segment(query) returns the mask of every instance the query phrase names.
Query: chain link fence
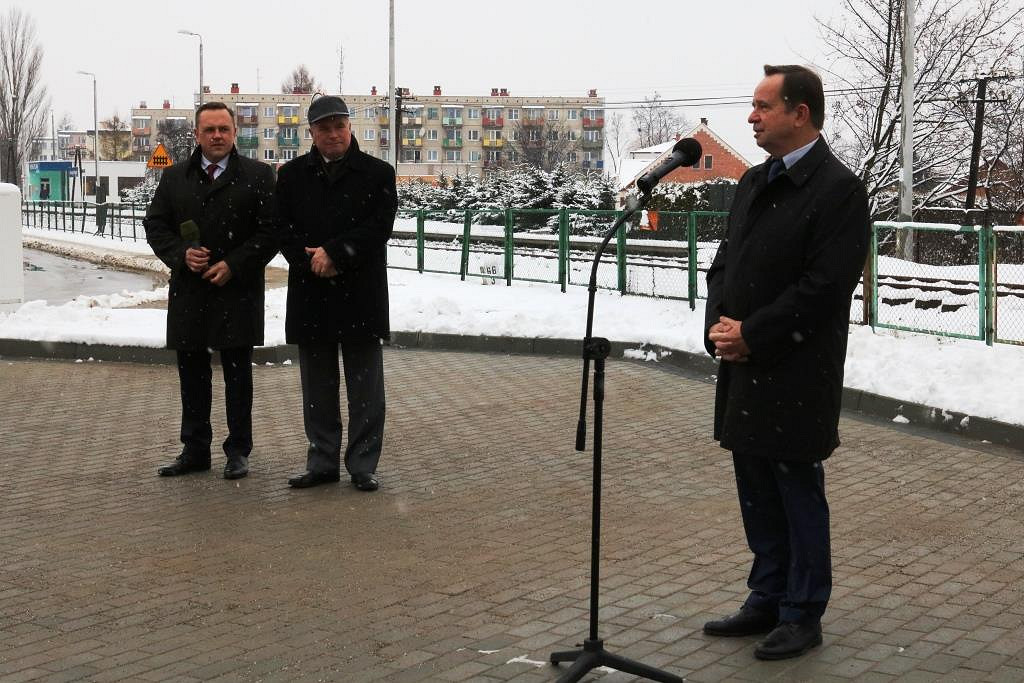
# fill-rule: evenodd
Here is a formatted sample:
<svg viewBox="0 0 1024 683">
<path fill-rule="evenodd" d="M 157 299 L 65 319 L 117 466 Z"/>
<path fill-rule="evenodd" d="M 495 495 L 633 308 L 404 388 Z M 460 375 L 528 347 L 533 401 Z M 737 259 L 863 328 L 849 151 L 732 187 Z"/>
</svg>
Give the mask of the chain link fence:
<svg viewBox="0 0 1024 683">
<path fill-rule="evenodd" d="M 1024 345 L 1024 226 L 1000 226 L 993 229 L 993 242 L 994 262 L 992 288 L 994 295 L 994 336 L 996 342 Z"/>
</svg>

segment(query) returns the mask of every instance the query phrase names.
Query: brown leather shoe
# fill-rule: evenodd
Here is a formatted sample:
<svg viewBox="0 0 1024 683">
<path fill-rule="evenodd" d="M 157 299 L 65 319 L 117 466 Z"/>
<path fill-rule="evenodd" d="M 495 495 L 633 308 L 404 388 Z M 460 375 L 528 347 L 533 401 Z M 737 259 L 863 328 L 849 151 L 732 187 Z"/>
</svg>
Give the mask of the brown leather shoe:
<svg viewBox="0 0 1024 683">
<path fill-rule="evenodd" d="M 763 660 L 781 660 L 800 656 L 813 648 L 822 644 L 822 633 L 820 623 L 802 624 L 791 622 L 782 622 L 763 640 L 758 643 L 754 652 L 755 658 Z"/>
<path fill-rule="evenodd" d="M 767 633 L 773 630 L 778 622 L 775 614 L 760 611 L 745 605 L 736 613 L 723 619 L 709 621 L 703 625 L 703 632 L 708 635 L 726 637 L 736 637 Z"/>
</svg>

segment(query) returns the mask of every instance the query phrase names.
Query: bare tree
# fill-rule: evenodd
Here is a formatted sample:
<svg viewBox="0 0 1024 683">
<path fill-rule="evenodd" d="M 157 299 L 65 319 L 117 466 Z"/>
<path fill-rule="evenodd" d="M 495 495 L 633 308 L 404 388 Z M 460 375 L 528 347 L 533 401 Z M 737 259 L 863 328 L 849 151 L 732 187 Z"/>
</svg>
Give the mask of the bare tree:
<svg viewBox="0 0 1024 683">
<path fill-rule="evenodd" d="M 157 123 L 156 141 L 164 145 L 171 157 L 172 161 L 176 163 L 188 159 L 196 147 L 196 143 L 192 126 L 186 120 L 170 119 L 163 119 Z"/>
<path fill-rule="evenodd" d="M 509 150 L 517 155 L 519 162 L 547 171 L 551 171 L 570 160 L 570 155 L 580 149 L 581 143 L 575 132 L 570 130 L 563 122 L 546 119 L 516 119 L 512 127 L 512 134 L 508 141 Z"/>
<path fill-rule="evenodd" d="M 644 103 L 633 108 L 632 123 L 637 132 L 637 136 L 634 142 L 637 147 L 642 148 L 652 146 L 670 140 L 684 128 L 689 128 L 687 120 L 664 103 L 659 93 L 655 92 L 653 96 L 644 98 Z"/>
<path fill-rule="evenodd" d="M 288 94 L 310 94 L 321 90 L 323 86 L 312 76 L 305 64 L 299 64 L 281 84 L 281 92 Z"/>
<path fill-rule="evenodd" d="M 626 151 L 629 138 L 623 114 L 620 112 L 614 112 L 608 118 L 608 122 L 605 128 L 605 134 L 606 146 L 611 162 L 613 175 L 618 176 L 621 160 Z"/>
<path fill-rule="evenodd" d="M 41 77 L 43 51 L 37 42 L 34 21 L 19 9 L 11 8 L 0 20 L 0 165 L 2 169 L 1 180 L 21 186 L 21 172 L 33 140 L 44 135 L 49 98 Z"/>
<path fill-rule="evenodd" d="M 914 207 L 952 203 L 964 190 L 970 156 L 973 121 L 973 102 L 976 78 L 1008 63 L 1020 64 L 1024 10 L 1013 0 L 919 0 L 916 12 L 914 134 Z M 844 0 L 842 19 L 819 23 L 826 44 L 832 46 L 834 61 L 831 70 L 834 83 L 843 90 L 832 102 L 832 122 L 825 123 L 834 149 L 866 183 L 873 217 L 890 218 L 896 211 L 896 189 L 900 173 L 901 12 L 903 0 Z"/>
<path fill-rule="evenodd" d="M 127 122 L 121 119 L 118 113 L 114 112 L 109 118 L 99 122 L 103 129 L 100 133 L 101 158 L 113 160 L 125 160 L 130 158 L 131 152 L 131 134 Z"/>
</svg>

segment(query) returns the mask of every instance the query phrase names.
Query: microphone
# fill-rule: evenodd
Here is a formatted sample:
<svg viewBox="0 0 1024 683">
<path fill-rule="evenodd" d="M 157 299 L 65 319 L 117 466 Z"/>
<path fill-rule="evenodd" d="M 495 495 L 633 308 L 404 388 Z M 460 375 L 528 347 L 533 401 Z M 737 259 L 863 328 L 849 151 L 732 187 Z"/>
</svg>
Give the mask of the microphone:
<svg viewBox="0 0 1024 683">
<path fill-rule="evenodd" d="M 672 154 L 654 169 L 646 173 L 636 180 L 636 185 L 644 195 L 649 194 L 662 178 L 677 168 L 684 166 L 691 166 L 699 161 L 702 155 L 702 148 L 699 142 L 692 138 L 685 138 L 678 141 L 672 149 Z"/>
</svg>

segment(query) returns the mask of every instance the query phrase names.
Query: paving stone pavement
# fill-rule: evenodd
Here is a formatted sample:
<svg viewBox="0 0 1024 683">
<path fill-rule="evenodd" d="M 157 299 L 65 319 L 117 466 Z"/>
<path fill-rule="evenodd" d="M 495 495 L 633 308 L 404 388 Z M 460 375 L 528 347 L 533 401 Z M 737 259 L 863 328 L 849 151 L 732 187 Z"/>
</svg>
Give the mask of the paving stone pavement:
<svg viewBox="0 0 1024 683">
<path fill-rule="evenodd" d="M 14 359 L 0 363 L 0 681 L 555 681 L 560 670 L 544 663 L 552 651 L 574 648 L 587 634 L 591 459 L 573 450 L 581 363 L 570 358 L 386 349 L 388 422 L 379 493 L 365 495 L 344 483 L 295 492 L 285 482 L 305 462 L 297 365 L 256 368 L 256 446 L 247 480 L 223 481 L 218 457 L 211 472 L 174 479 L 157 478 L 156 466 L 177 454 L 177 380 L 173 367 Z M 743 540 L 729 456 L 710 439 L 713 387 L 704 380 L 650 364 L 609 360 L 605 437 L 601 634 L 609 650 L 697 681 L 1024 681 L 1024 524 L 1021 452 L 845 415 L 841 426 L 844 444 L 826 465 L 833 525 L 835 590 L 824 624 L 825 644 L 797 661 L 759 662 L 752 657 L 754 638 L 714 639 L 701 635 L 701 623 L 740 604 L 750 557 Z M 215 440 L 224 438 L 222 388 L 215 383 Z M 621 673 L 595 672 L 585 680 L 609 683 L 634 679 Z"/>
</svg>

